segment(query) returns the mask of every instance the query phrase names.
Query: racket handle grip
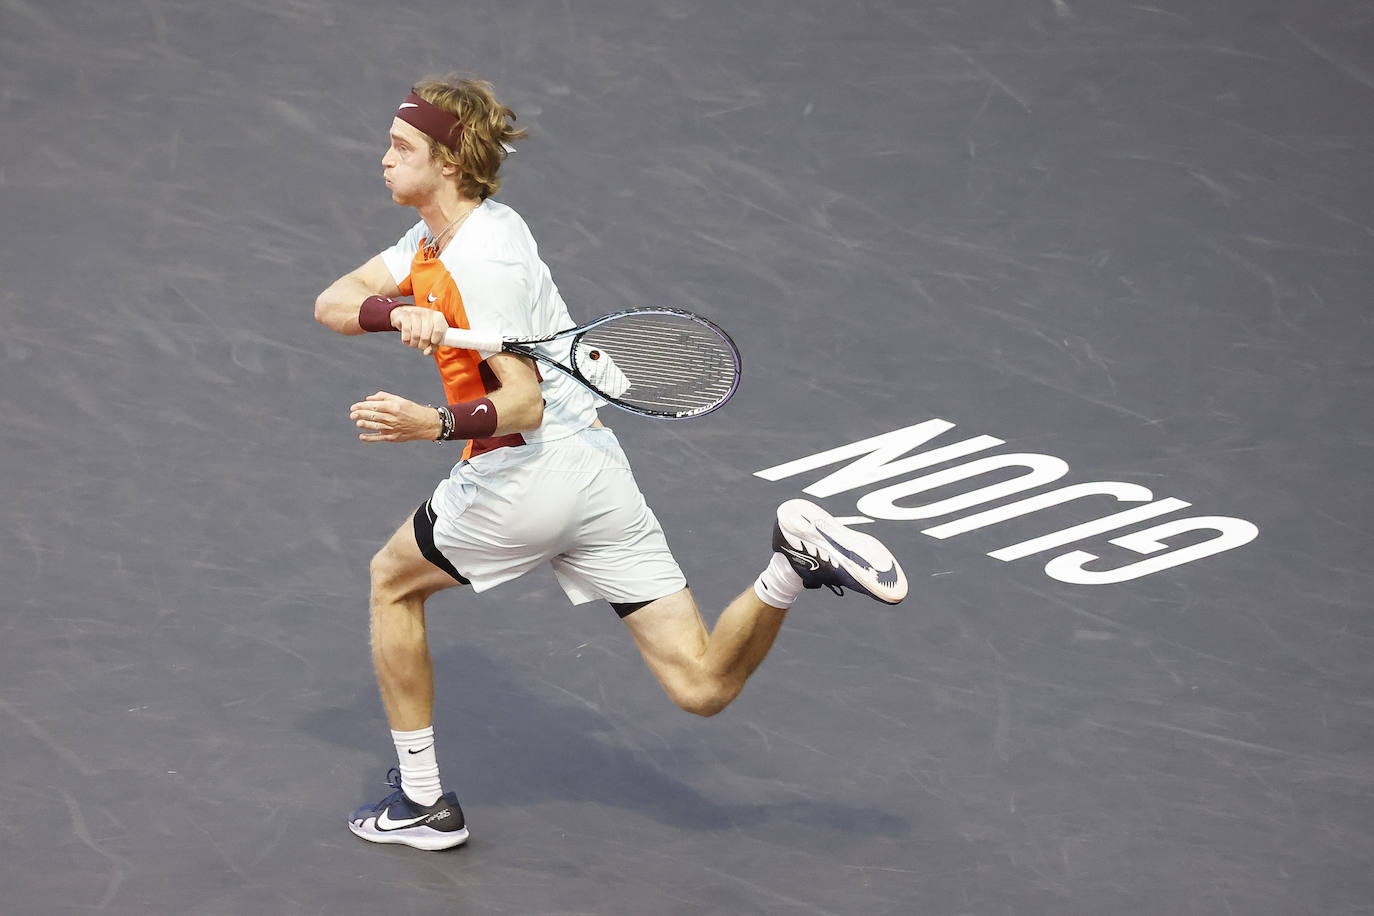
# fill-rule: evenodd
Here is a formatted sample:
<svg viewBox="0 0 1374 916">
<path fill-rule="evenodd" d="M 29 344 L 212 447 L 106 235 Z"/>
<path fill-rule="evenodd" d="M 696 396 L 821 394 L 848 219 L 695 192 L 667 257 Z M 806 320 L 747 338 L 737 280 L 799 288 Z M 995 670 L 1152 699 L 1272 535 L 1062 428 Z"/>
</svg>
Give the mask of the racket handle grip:
<svg viewBox="0 0 1374 916">
<path fill-rule="evenodd" d="M 448 347 L 455 347 L 486 352 L 500 352 L 503 348 L 504 341 L 502 336 L 459 328 L 450 328 L 445 332 L 442 345 Z"/>
</svg>

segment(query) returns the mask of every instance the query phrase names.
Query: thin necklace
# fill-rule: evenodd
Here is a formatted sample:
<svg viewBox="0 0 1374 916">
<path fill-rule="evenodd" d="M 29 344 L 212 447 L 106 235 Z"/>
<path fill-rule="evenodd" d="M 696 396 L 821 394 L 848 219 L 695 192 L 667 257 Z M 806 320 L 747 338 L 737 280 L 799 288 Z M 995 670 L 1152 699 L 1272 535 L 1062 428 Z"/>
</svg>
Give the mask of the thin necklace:
<svg viewBox="0 0 1374 916">
<path fill-rule="evenodd" d="M 479 202 L 458 216 L 436 235 L 433 239 L 429 240 L 426 247 L 432 249 L 436 254 L 441 250 L 441 246 L 447 234 L 470 216 L 481 204 L 480 200 Z"/>
</svg>

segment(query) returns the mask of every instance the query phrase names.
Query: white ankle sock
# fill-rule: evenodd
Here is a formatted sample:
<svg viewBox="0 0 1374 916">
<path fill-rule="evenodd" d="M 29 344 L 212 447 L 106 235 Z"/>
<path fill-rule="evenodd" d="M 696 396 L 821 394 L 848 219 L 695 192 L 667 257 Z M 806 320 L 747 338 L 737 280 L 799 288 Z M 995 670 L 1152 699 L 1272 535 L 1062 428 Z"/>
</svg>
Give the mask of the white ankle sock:
<svg viewBox="0 0 1374 916">
<path fill-rule="evenodd" d="M 787 609 L 793 604 L 803 588 L 802 581 L 785 556 L 775 551 L 767 568 L 759 575 L 754 584 L 754 590 L 759 599 L 770 606 Z"/>
<path fill-rule="evenodd" d="M 403 790 L 409 799 L 419 805 L 428 806 L 436 803 L 442 794 L 442 789 L 434 746 L 434 735 L 432 726 L 416 731 L 391 731 L 398 757 Z"/>
</svg>

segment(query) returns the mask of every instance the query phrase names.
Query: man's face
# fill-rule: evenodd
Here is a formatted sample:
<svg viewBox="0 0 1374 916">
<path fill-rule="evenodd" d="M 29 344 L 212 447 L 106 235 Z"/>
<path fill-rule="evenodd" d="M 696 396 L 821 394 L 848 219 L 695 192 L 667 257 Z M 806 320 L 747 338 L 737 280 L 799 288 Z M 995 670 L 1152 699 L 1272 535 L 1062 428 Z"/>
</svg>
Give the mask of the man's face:
<svg viewBox="0 0 1374 916">
<path fill-rule="evenodd" d="M 428 139 L 419 129 L 399 119 L 394 119 L 389 132 L 390 145 L 382 159 L 385 181 L 396 203 L 408 206 L 418 206 L 430 199 L 440 186 L 443 179 L 441 163 L 430 156 Z"/>
</svg>

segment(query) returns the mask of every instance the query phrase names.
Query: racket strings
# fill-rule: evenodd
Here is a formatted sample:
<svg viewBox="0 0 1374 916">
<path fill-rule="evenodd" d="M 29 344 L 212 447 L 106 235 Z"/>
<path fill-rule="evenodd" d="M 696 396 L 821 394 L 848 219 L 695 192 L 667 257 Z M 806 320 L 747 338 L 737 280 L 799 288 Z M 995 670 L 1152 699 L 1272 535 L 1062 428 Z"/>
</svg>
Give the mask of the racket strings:
<svg viewBox="0 0 1374 916">
<path fill-rule="evenodd" d="M 719 404 L 733 392 L 738 383 L 738 356 L 733 346 L 712 327 L 681 315 L 652 313 L 625 316 L 592 328 L 580 336 L 580 343 L 605 358 L 609 357 L 629 384 L 615 399 L 645 410 L 679 416 L 701 413 Z M 590 376 L 588 365 L 580 358 L 578 369 Z"/>
</svg>

